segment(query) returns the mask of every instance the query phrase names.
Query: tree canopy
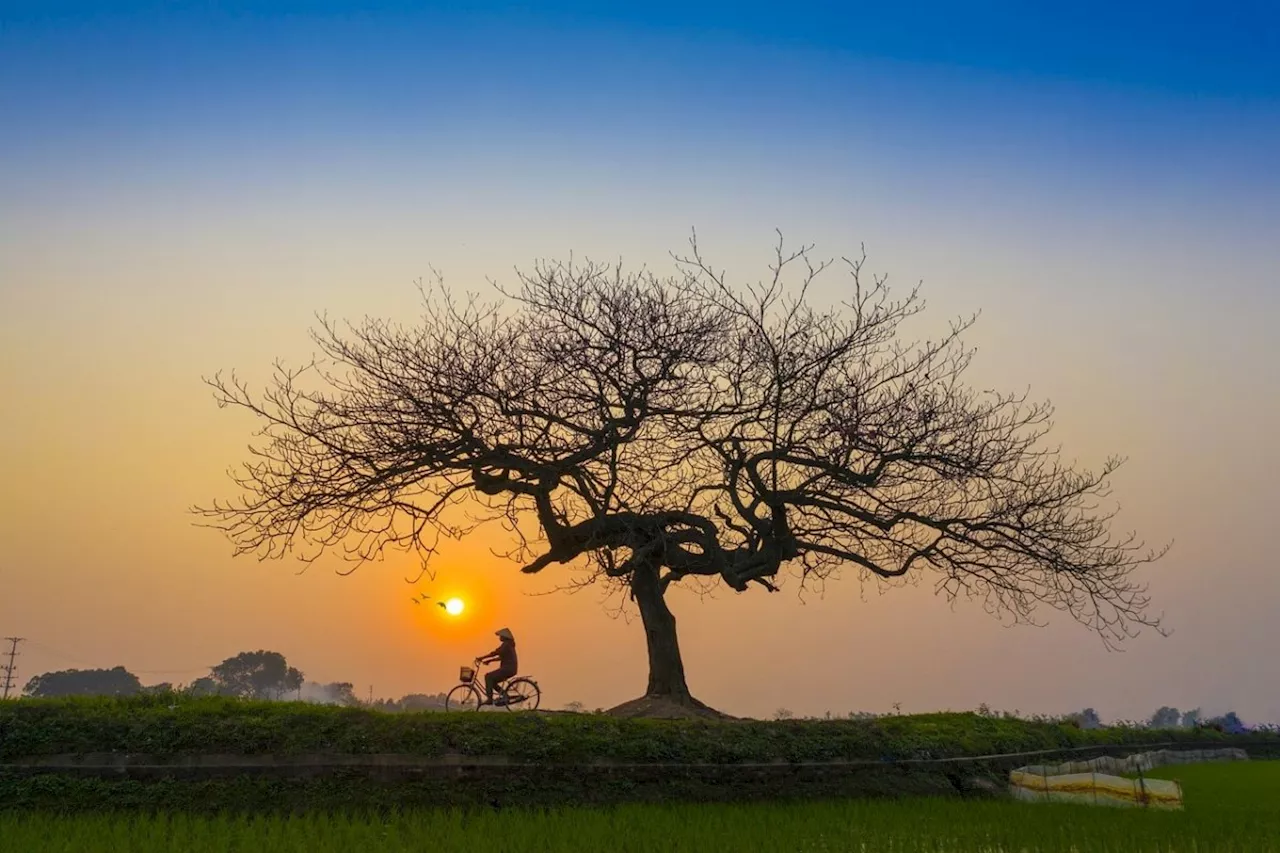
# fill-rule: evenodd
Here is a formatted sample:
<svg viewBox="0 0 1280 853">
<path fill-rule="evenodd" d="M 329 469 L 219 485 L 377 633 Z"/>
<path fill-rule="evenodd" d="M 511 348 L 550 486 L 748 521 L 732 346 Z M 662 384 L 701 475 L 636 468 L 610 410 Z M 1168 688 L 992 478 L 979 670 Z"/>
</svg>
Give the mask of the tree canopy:
<svg viewBox="0 0 1280 853">
<path fill-rule="evenodd" d="M 453 296 L 441 281 L 423 289 L 423 317 L 410 327 L 374 318 L 340 325 L 323 317 L 313 336 L 321 356 L 298 370 L 279 365 L 267 389 L 256 393 L 233 374 L 211 379 L 218 403 L 251 411 L 263 427 L 249 459 L 233 475 L 241 496 L 197 510 L 232 539 L 239 553 L 310 558 L 331 550 L 365 562 L 392 548 L 418 552 L 428 562 L 442 536 L 461 537 L 487 521 L 503 521 L 513 534 L 511 555 L 531 574 L 563 563 L 586 571 L 568 584 L 617 583 L 635 601 L 644 622 L 651 666 L 647 695 L 691 706 L 672 615 L 663 596 L 672 583 L 721 583 L 735 591 L 776 590 L 788 575 L 807 585 L 850 569 L 865 580 L 888 583 L 930 572 L 945 597 L 978 596 L 995 613 L 1030 622 L 1041 605 L 1067 612 L 1112 644 L 1157 621 L 1146 614 L 1148 599 L 1131 572 L 1158 556 L 1131 536 L 1110 533 L 1114 512 L 1101 504 L 1118 457 L 1091 471 L 1068 465 L 1046 441 L 1053 409 L 1019 394 L 974 389 L 963 380 L 974 354 L 961 340 L 974 318 L 957 320 L 931 339 L 907 340 L 904 327 L 925 307 L 917 288 L 895 296 L 884 277 L 867 275 L 864 257 L 821 262 L 808 246 L 787 253 L 780 241 L 768 276 L 758 283 L 737 286 L 703 259 L 695 239 L 670 276 L 588 262 L 538 263 L 491 302 Z M 815 282 L 843 272 L 837 301 L 817 300 Z"/>
<path fill-rule="evenodd" d="M 50 698 L 74 696 L 130 696 L 141 692 L 143 688 L 138 677 L 120 665 L 109 669 L 68 670 L 51 672 L 33 676 L 24 687 L 23 694 L 33 698 Z"/>
<path fill-rule="evenodd" d="M 278 652 L 259 650 L 252 652 L 243 652 L 213 667 L 210 674 L 211 685 L 202 683 L 198 689 L 204 693 L 210 685 L 217 694 L 256 699 L 279 699 L 298 691 L 303 685 L 303 674 L 295 668 L 289 666 L 284 656 Z"/>
</svg>

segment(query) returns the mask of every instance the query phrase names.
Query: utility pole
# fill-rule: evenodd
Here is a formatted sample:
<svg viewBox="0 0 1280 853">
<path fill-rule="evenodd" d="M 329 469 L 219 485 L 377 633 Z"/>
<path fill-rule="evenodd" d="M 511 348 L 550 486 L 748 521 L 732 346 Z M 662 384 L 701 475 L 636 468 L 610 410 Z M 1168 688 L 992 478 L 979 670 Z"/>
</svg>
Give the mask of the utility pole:
<svg viewBox="0 0 1280 853">
<path fill-rule="evenodd" d="M 26 638 L 19 637 L 8 637 L 3 638 L 10 643 L 10 648 L 8 652 L 8 665 L 0 667 L 0 670 L 3 674 L 3 699 L 8 699 L 13 686 L 13 682 L 16 671 L 15 659 L 19 654 L 17 650 L 18 644 Z"/>
</svg>

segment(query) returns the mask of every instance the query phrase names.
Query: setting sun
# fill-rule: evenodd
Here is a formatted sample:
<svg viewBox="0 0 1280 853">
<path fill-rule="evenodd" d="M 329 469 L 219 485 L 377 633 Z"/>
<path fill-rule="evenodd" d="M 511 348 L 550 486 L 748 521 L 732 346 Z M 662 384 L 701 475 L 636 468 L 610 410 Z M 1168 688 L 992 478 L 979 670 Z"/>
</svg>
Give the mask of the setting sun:
<svg viewBox="0 0 1280 853">
<path fill-rule="evenodd" d="M 448 614 L 456 616 L 461 614 L 465 607 L 464 602 L 459 598 L 454 597 L 447 600 L 444 604 L 444 608 Z"/>
</svg>

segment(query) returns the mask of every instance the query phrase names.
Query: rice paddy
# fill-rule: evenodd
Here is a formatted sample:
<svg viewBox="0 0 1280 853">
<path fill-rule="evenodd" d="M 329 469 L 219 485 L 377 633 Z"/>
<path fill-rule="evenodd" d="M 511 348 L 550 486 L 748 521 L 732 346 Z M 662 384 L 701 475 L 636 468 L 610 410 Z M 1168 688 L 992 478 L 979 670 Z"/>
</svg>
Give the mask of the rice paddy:
<svg viewBox="0 0 1280 853">
<path fill-rule="evenodd" d="M 0 849 L 33 853 L 64 853 L 192 851 L 291 851 L 315 853 L 486 849 L 513 853 L 579 851 L 874 851 L 921 853 L 1114 851 L 1118 852 L 1280 851 L 1280 761 L 1171 766 L 1150 775 L 1181 780 L 1187 798 L 1182 813 L 998 801 L 913 800 L 775 804 L 628 806 L 605 809 L 518 810 L 454 812 L 426 811 L 383 816 L 327 814 L 306 816 L 203 818 L 179 815 L 93 815 L 68 817 L 45 814 L 15 814 L 0 817 Z"/>
</svg>

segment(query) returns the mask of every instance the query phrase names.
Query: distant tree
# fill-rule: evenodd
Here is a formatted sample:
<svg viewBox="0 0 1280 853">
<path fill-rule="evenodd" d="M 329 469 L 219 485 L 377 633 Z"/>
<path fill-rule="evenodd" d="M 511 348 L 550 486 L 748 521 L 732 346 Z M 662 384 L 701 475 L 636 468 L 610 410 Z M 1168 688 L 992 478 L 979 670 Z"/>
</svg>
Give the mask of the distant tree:
<svg viewBox="0 0 1280 853">
<path fill-rule="evenodd" d="M 68 670 L 46 673 L 32 677 L 24 687 L 23 694 L 33 698 L 49 698 L 71 696 L 131 696 L 141 692 L 142 686 L 138 678 L 120 665 L 110 669 Z"/>
<path fill-rule="evenodd" d="M 784 707 L 779 707 L 774 713 L 773 718 L 778 721 L 792 720 L 795 717 L 792 711 Z"/>
<path fill-rule="evenodd" d="M 1239 734 L 1247 732 L 1248 728 L 1234 711 L 1229 711 L 1224 715 L 1210 719 L 1201 724 L 1210 727 L 1211 727 L 1223 732 L 1231 734 Z"/>
<path fill-rule="evenodd" d="M 1100 717 L 1094 708 L 1086 708 L 1081 711 L 1071 715 L 1069 719 L 1073 720 L 1081 729 L 1094 729 L 1101 728 L 1102 724 Z"/>
<path fill-rule="evenodd" d="M 325 684 L 314 682 L 306 682 L 297 690 L 297 698 L 304 702 L 341 705 L 350 707 L 361 704 L 354 692 L 353 684 L 346 682 L 336 682 Z"/>
<path fill-rule="evenodd" d="M 1180 720 L 1180 726 L 1184 728 L 1194 728 L 1201 723 L 1202 713 L 1201 708 L 1196 708 L 1182 713 Z"/>
<path fill-rule="evenodd" d="M 1225 729 L 1229 733 L 1242 733 L 1247 731 L 1247 727 L 1240 718 L 1234 711 L 1228 711 L 1221 719 Z"/>
<path fill-rule="evenodd" d="M 586 709 L 584 703 L 575 700 L 569 702 L 564 706 L 564 710 L 571 713 L 584 713 Z"/>
<path fill-rule="evenodd" d="M 1157 729 L 1171 729 L 1179 727 L 1181 720 L 1181 715 L 1177 708 L 1165 706 L 1158 709 L 1150 719 L 1148 724 L 1150 728 Z"/>
<path fill-rule="evenodd" d="M 335 682 L 323 686 L 329 695 L 333 697 L 334 701 L 339 704 L 350 707 L 358 705 L 359 701 L 355 694 L 353 684 L 348 682 Z"/>
<path fill-rule="evenodd" d="M 141 690 L 143 693 L 152 695 L 165 694 L 176 692 L 173 684 L 169 682 L 162 682 L 154 685 L 144 686 Z"/>
<path fill-rule="evenodd" d="M 410 694 L 403 697 L 399 703 L 400 709 L 404 711 L 419 711 L 440 710 L 444 709 L 446 696 L 444 693 L 438 694 Z"/>
<path fill-rule="evenodd" d="M 303 684 L 303 673 L 288 665 L 284 656 L 277 652 L 259 650 L 252 652 L 243 652 L 236 656 L 225 660 L 211 669 L 211 676 L 221 694 L 243 698 L 266 699 L 280 699 L 298 690 Z"/>
<path fill-rule="evenodd" d="M 829 306 L 813 298 L 830 263 L 813 257 L 810 246 L 787 254 L 779 241 L 769 276 L 759 285 L 734 286 L 702 258 L 695 240 L 672 278 L 589 263 L 537 265 L 499 305 L 454 300 L 443 287 L 425 294 L 421 325 L 409 329 L 376 319 L 346 326 L 325 321 L 313 337 L 324 360 L 298 370 L 279 368 L 266 392 L 256 394 L 234 376 L 210 380 L 219 404 L 244 409 L 259 419 L 261 440 L 235 478 L 242 497 L 196 511 L 231 538 L 240 554 L 311 559 L 331 551 L 365 562 L 396 548 L 430 559 L 441 536 L 463 537 L 484 521 L 501 521 L 514 535 L 512 555 L 530 575 L 561 564 L 585 571 L 571 586 L 601 581 L 638 607 L 647 644 L 649 676 L 644 698 L 614 711 L 630 715 L 669 703 L 710 712 L 690 695 L 667 592 L 675 585 L 776 591 L 787 572 L 804 584 L 823 584 L 843 569 L 876 584 L 907 583 L 931 571 L 943 596 L 981 598 L 989 611 L 1030 623 L 1042 605 L 1068 613 L 1112 644 L 1159 620 L 1147 616 L 1145 590 L 1130 578 L 1134 569 L 1157 558 L 1132 537 L 1111 535 L 1112 510 L 1100 505 L 1118 458 L 1093 471 L 1074 468 L 1045 442 L 1053 411 L 1018 394 L 972 388 L 965 379 L 974 352 L 961 342 L 973 319 L 957 320 L 934 340 L 908 341 L 902 331 L 924 307 L 917 291 L 892 296 L 883 277 L 867 277 L 861 259 L 845 260 L 846 279 Z"/>
<path fill-rule="evenodd" d="M 208 696 L 219 695 L 220 691 L 220 687 L 217 681 L 211 676 L 205 676 L 196 679 L 186 688 L 186 692 L 190 695 L 195 696 Z"/>
</svg>

